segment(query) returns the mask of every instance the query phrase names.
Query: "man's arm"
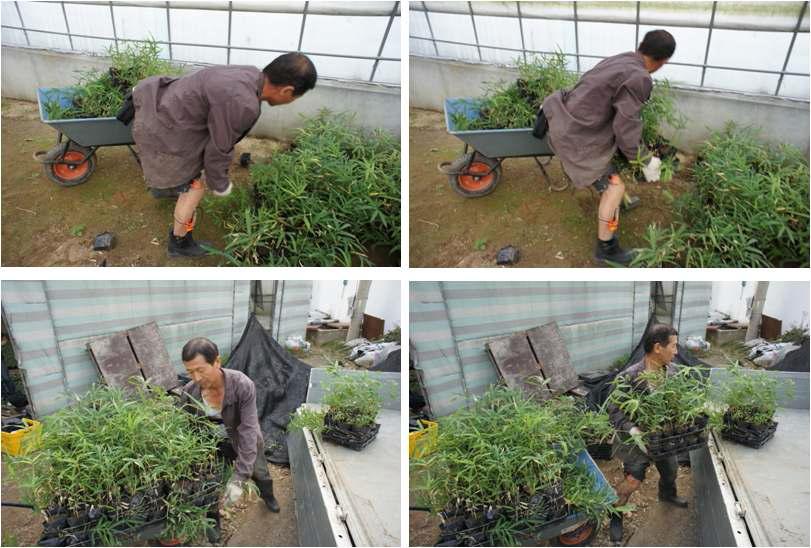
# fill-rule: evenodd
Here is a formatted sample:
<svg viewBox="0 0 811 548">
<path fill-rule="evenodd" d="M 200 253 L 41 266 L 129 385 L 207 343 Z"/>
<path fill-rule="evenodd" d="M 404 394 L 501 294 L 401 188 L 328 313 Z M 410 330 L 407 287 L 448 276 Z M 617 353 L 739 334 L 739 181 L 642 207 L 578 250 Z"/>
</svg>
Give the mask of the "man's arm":
<svg viewBox="0 0 811 548">
<path fill-rule="evenodd" d="M 613 106 L 615 111 L 613 122 L 613 131 L 618 148 L 628 160 L 636 160 L 639 153 L 647 154 L 647 150 L 640 150 L 643 126 L 641 121 L 640 112 L 643 105 L 650 97 L 652 89 L 652 79 L 640 75 L 636 75 L 622 84 L 615 95 Z"/>
<path fill-rule="evenodd" d="M 239 400 L 240 412 L 240 423 L 237 429 L 237 437 L 239 447 L 234 469 L 234 480 L 245 481 L 252 476 L 254 464 L 257 457 L 257 437 L 261 435 L 257 414 L 255 386 L 253 382 L 248 382 L 241 392 Z"/>
<path fill-rule="evenodd" d="M 256 121 L 257 117 L 256 112 L 241 95 L 212 103 L 209 108 L 208 121 L 209 139 L 204 152 L 204 166 L 207 185 L 214 191 L 223 193 L 229 186 L 228 172 L 233 156 L 233 147 L 252 126 Z M 257 101 L 253 98 L 247 101 Z"/>
</svg>

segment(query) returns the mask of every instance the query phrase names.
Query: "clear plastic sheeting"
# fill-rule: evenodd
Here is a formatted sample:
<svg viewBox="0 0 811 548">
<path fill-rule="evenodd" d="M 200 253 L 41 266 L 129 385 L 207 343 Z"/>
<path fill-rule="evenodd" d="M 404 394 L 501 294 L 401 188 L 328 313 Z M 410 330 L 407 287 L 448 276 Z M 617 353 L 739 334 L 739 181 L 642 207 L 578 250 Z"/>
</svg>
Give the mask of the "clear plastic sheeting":
<svg viewBox="0 0 811 548">
<path fill-rule="evenodd" d="M 154 39 L 161 45 L 163 57 L 182 63 L 201 64 L 251 64 L 262 68 L 279 55 L 291 51 L 300 51 L 314 58 L 320 77 L 400 85 L 400 2 L 278 2 L 256 1 L 219 2 L 41 2 L 2 2 L 2 44 L 6 45 L 101 54 L 120 42 Z"/>
<path fill-rule="evenodd" d="M 511 65 L 533 54 L 546 54 L 559 51 L 567 56 L 570 69 L 584 73 L 606 57 L 634 49 L 648 30 L 665 27 L 677 40 L 676 52 L 670 63 L 653 77 L 666 78 L 678 86 L 742 92 L 809 100 L 809 25 L 808 2 L 580 2 L 411 2 L 410 46 L 412 55 Z"/>
</svg>

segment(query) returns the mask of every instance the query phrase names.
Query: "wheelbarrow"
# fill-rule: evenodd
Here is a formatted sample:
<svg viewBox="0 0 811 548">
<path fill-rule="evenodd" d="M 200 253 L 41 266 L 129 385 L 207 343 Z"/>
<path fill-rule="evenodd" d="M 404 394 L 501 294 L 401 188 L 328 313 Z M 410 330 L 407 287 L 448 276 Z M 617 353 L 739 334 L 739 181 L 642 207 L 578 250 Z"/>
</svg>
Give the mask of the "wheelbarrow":
<svg viewBox="0 0 811 548">
<path fill-rule="evenodd" d="M 69 187 L 81 184 L 88 180 L 96 168 L 96 151 L 103 146 L 127 146 L 140 167 L 140 160 L 136 152 L 132 147 L 135 143 L 132 136 L 131 126 L 125 125 L 114 117 L 50 120 L 45 104 L 55 102 L 65 108 L 71 107 L 76 90 L 73 86 L 63 88 L 37 88 L 37 97 L 40 117 L 43 123 L 50 125 L 57 131 L 57 145 L 49 151 L 39 151 L 34 154 L 34 159 L 43 164 L 43 168 L 47 177 L 61 186 Z"/>
<path fill-rule="evenodd" d="M 560 518 L 537 526 L 530 527 L 519 532 L 517 536 L 523 541 L 522 545 L 537 545 L 537 541 L 544 540 L 549 540 L 552 545 L 563 546 L 586 546 L 595 538 L 599 530 L 600 523 L 584 514 L 579 512 L 572 512 Z M 587 451 L 583 450 L 577 454 L 576 461 L 586 467 L 593 480 L 593 486 L 599 490 L 606 489 L 606 503 L 613 504 L 618 498 L 600 469 L 595 463 Z M 477 526 L 470 530 L 457 533 L 456 539 L 459 546 L 486 546 L 487 542 L 471 542 L 474 537 L 481 538 L 482 526 Z M 456 544 L 452 542 L 447 545 Z"/>
<path fill-rule="evenodd" d="M 494 191 L 501 179 L 503 161 L 507 158 L 530 157 L 534 159 L 551 190 L 558 191 L 566 190 L 571 185 L 567 176 L 563 183 L 553 184 L 545 168 L 555 154 L 548 142 L 548 136 L 540 139 L 533 136 L 533 128 L 482 130 L 459 130 L 454 122 L 454 116 L 462 115 L 469 120 L 476 120 L 480 114 L 481 101 L 475 98 L 446 98 L 444 104 L 445 122 L 448 133 L 462 140 L 464 144 L 462 156 L 455 160 L 441 163 L 439 169 L 448 176 L 449 186 L 457 193 L 467 198 L 486 196 Z M 639 197 L 630 197 L 626 193 L 623 199 L 623 206 L 627 211 L 639 205 Z"/>
</svg>

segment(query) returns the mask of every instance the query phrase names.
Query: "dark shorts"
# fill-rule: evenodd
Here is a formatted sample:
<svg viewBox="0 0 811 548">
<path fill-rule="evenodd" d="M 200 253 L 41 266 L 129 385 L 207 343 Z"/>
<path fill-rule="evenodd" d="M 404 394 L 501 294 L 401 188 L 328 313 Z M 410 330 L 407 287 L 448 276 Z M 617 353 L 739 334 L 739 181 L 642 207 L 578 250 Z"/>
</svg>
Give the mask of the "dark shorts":
<svg viewBox="0 0 811 548">
<path fill-rule="evenodd" d="M 607 189 L 610 184 L 609 178 L 614 175 L 618 175 L 618 171 L 616 167 L 612 163 L 609 166 L 600 178 L 591 185 L 600 193 L 603 193 Z"/>
<path fill-rule="evenodd" d="M 191 185 L 194 180 L 199 179 L 201 175 L 199 173 L 198 176 L 181 185 L 175 187 L 165 188 L 150 188 L 151 195 L 156 198 L 174 198 L 182 194 L 187 192 L 191 189 Z"/>
</svg>

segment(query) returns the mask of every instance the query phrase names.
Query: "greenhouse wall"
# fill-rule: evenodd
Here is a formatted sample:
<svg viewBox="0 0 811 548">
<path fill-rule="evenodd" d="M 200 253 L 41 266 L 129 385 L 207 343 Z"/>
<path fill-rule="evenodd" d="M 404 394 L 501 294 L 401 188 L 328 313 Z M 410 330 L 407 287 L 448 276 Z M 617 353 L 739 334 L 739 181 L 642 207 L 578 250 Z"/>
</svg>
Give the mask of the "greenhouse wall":
<svg viewBox="0 0 811 548">
<path fill-rule="evenodd" d="M 355 112 L 357 122 L 364 127 L 387 129 L 399 137 L 400 119 L 400 2 L 345 2 L 263 1 L 178 2 L 2 2 L 3 92 L 5 97 L 33 100 L 36 86 L 70 86 L 78 75 L 74 72 L 89 67 L 106 70 L 105 54 L 109 48 L 126 43 L 153 39 L 159 44 L 162 57 L 186 66 L 190 70 L 203 65 L 222 64 L 253 65 L 261 69 L 281 53 L 297 51 L 307 54 L 316 66 L 320 79 L 315 89 L 293 104 L 273 109 L 266 106 L 252 133 L 261 137 L 289 138 L 301 122 L 300 114 L 312 115 L 322 108 Z"/>
<path fill-rule="evenodd" d="M 677 41 L 676 53 L 664 67 L 652 75 L 655 80 L 666 79 L 676 88 L 680 107 L 693 122 L 675 140 L 683 148 L 692 149 L 708 135 L 706 127 L 719 128 L 728 120 L 763 128 L 766 138 L 788 142 L 808 151 L 809 49 L 809 2 L 574 2 L 411 2 L 410 33 L 411 106 L 441 110 L 444 97 L 469 97 L 483 94 L 486 81 L 515 80 L 517 63 L 553 53 L 562 53 L 570 70 L 582 75 L 606 57 L 634 50 L 648 31 L 659 28 L 667 29 Z"/>
<path fill-rule="evenodd" d="M 156 321 L 173 365 L 178 372 L 184 371 L 180 355 L 182 346 L 195 335 L 213 339 L 224 356 L 228 356 L 242 335 L 249 313 L 250 281 L 7 281 L 3 283 L 2 310 L 34 410 L 37 415 L 46 415 L 64 406 L 69 400 L 68 393 L 81 394 L 100 378 L 86 348 L 89 339 Z M 282 281 L 285 301 L 278 303 L 279 328 L 284 335 L 304 335 L 311 282 Z M 299 305 L 301 295 L 307 295 L 306 305 Z"/>
<path fill-rule="evenodd" d="M 298 336 L 304 338 L 307 326 L 313 287 L 313 281 L 288 280 L 279 282 L 278 291 L 276 299 L 276 309 L 274 313 L 274 324 L 271 332 L 274 337 L 282 346 L 287 338 Z"/>
<path fill-rule="evenodd" d="M 631 352 L 643 333 L 649 316 L 650 282 L 416 282 L 411 284 L 410 301 L 410 340 L 413 346 L 417 367 L 421 369 L 434 413 L 441 416 L 467 404 L 471 397 L 481 393 L 491 384 L 498 380 L 498 375 L 485 350 L 485 345 L 490 339 L 556 321 L 571 357 L 572 364 L 578 372 L 608 368 L 615 359 Z"/>
<path fill-rule="evenodd" d="M 664 128 L 663 135 L 672 140 L 679 149 L 694 152 L 710 135 L 712 130 L 722 129 L 729 120 L 741 125 L 759 127 L 763 138 L 772 142 L 793 144 L 808 155 L 809 149 L 809 102 L 768 96 L 730 92 L 673 88 L 678 108 L 688 119 L 686 128 L 679 130 Z M 475 97 L 484 94 L 490 84 L 503 80 L 509 81 L 516 78 L 517 72 L 513 68 L 482 63 L 411 56 L 409 65 L 410 75 L 410 107 L 442 111 L 444 99 L 452 97 Z"/>
</svg>

